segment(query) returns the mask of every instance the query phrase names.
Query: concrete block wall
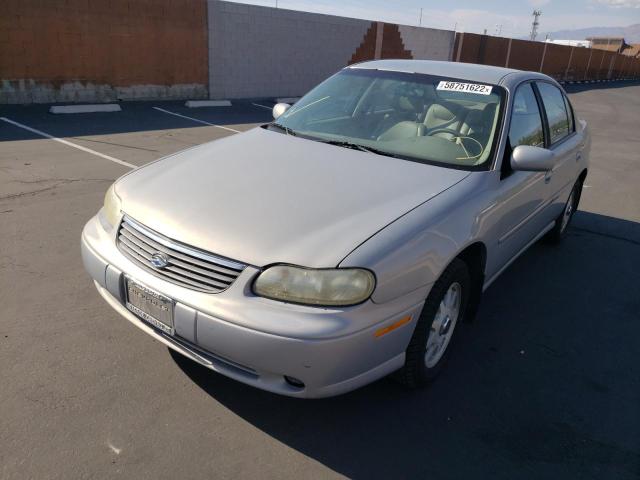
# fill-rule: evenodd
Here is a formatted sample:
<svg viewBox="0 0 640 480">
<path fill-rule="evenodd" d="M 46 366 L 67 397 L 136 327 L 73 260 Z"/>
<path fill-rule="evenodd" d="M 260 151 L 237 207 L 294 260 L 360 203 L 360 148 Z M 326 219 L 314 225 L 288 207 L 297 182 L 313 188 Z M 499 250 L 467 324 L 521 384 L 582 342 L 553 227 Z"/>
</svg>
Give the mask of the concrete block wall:
<svg viewBox="0 0 640 480">
<path fill-rule="evenodd" d="M 299 96 L 349 63 L 377 58 L 410 58 L 448 60 L 451 56 L 455 35 L 450 31 L 422 28 L 266 7 L 239 4 L 217 0 L 208 0 L 209 50 L 209 94 L 211 99 L 230 98 Z"/>
<path fill-rule="evenodd" d="M 207 59 L 206 0 L 2 0 L 0 8 L 0 103 L 94 102 L 162 98 L 207 98 Z"/>
<path fill-rule="evenodd" d="M 400 25 L 399 30 L 406 48 L 411 51 L 413 59 L 434 60 L 451 60 L 455 38 L 455 33 L 452 31 Z"/>
<path fill-rule="evenodd" d="M 297 96 L 303 94 L 320 81 L 345 66 L 365 34 L 371 22 L 361 20 L 219 1 L 208 0 L 209 28 L 209 94 L 211 99 L 224 98 Z"/>
</svg>

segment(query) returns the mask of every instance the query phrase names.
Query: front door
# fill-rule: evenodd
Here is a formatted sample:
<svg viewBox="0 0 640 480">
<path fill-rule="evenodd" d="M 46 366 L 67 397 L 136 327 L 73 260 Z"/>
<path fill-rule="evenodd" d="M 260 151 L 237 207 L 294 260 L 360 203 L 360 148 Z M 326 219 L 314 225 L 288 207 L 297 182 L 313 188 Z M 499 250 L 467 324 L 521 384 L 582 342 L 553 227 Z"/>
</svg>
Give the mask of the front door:
<svg viewBox="0 0 640 480">
<path fill-rule="evenodd" d="M 507 153 L 504 158 L 498 188 L 497 203 L 495 208 L 496 228 L 496 255 L 488 261 L 487 272 L 488 277 L 497 272 L 525 247 L 547 226 L 548 222 L 544 214 L 550 197 L 549 174 L 544 172 L 535 172 L 513 171 L 510 166 L 510 152 L 519 145 L 545 146 L 545 137 L 541 109 L 534 92 L 532 83 L 525 83 L 518 87 L 515 93 L 509 130 Z"/>
</svg>

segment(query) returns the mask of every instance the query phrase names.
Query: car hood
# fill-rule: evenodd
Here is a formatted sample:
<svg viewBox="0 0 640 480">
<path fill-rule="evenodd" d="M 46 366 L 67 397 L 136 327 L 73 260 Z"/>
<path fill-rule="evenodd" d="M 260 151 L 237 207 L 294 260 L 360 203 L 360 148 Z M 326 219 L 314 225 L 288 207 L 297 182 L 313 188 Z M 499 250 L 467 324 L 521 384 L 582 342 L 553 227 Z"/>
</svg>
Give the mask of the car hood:
<svg viewBox="0 0 640 480">
<path fill-rule="evenodd" d="M 257 128 L 247 132 L 193 148 L 152 163 L 123 177 L 115 186 L 125 213 L 139 222 L 168 237 L 216 254 L 257 266 L 280 262 L 315 267 L 334 267 L 357 246 L 403 214 L 465 178 L 469 172 L 427 165 L 344 148 Z"/>
</svg>

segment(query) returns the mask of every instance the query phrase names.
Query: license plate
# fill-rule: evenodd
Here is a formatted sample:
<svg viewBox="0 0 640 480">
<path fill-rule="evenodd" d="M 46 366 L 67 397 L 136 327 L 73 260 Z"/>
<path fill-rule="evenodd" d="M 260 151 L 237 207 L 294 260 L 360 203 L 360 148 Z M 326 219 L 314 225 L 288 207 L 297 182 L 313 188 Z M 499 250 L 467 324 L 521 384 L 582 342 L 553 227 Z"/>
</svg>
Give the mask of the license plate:
<svg viewBox="0 0 640 480">
<path fill-rule="evenodd" d="M 173 319 L 174 307 L 174 302 L 173 300 L 142 285 L 128 278 L 126 280 L 126 290 L 127 294 L 126 307 L 140 318 L 166 333 L 172 335 L 174 334 L 174 323 Z"/>
</svg>

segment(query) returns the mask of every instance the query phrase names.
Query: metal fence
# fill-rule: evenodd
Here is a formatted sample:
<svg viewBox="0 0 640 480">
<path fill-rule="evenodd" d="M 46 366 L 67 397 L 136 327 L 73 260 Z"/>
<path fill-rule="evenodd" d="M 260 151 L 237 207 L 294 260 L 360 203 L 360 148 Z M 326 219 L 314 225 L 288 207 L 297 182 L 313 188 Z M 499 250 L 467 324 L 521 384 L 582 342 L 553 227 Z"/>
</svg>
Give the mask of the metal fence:
<svg viewBox="0 0 640 480">
<path fill-rule="evenodd" d="M 500 66 L 531 71 L 538 71 L 553 77 L 559 81 L 570 82 L 593 81 L 640 78 L 640 59 L 604 50 L 498 37 L 468 33 L 457 33 L 453 51 L 452 59 L 456 61 Z"/>
</svg>

